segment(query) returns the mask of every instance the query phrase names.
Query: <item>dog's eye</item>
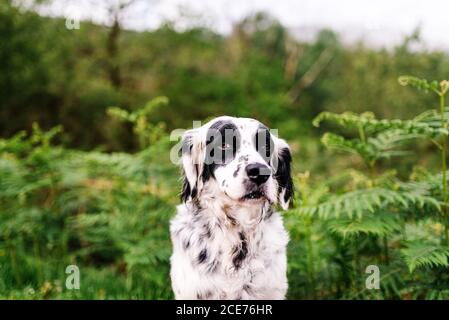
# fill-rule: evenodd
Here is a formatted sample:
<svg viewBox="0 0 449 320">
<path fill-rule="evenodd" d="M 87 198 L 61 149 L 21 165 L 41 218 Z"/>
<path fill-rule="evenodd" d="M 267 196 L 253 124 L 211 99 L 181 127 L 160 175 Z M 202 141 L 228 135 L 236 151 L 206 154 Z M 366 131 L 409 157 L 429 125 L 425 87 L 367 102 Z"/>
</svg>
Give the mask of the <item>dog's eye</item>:
<svg viewBox="0 0 449 320">
<path fill-rule="evenodd" d="M 255 135 L 255 143 L 256 149 L 263 158 L 268 162 L 273 152 L 274 146 L 274 144 L 271 138 L 271 136 L 268 130 L 264 129 L 260 130 L 258 130 L 258 131 Z"/>
</svg>

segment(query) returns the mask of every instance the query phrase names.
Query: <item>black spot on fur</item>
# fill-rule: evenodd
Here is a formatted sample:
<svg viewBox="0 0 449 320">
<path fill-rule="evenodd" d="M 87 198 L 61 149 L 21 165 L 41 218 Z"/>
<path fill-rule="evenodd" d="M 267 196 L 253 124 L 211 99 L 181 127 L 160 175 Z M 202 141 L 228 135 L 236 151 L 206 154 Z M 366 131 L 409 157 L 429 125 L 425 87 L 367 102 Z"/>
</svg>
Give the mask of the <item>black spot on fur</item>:
<svg viewBox="0 0 449 320">
<path fill-rule="evenodd" d="M 187 239 L 183 242 L 183 246 L 186 251 L 190 246 L 190 240 L 187 240 Z"/>
<path fill-rule="evenodd" d="M 214 177 L 214 172 L 217 167 L 225 164 L 235 157 L 237 151 L 240 146 L 240 134 L 236 126 L 230 121 L 224 121 L 220 120 L 212 124 L 208 131 L 206 141 L 206 156 L 203 171 L 201 174 L 203 182 L 207 181 L 212 177 Z M 214 153 L 219 151 L 218 147 L 226 143 L 232 145 L 232 149 L 220 151 L 219 155 Z M 231 136 L 228 136 L 229 132 L 233 132 Z"/>
<path fill-rule="evenodd" d="M 198 291 L 196 296 L 198 300 L 206 300 L 211 298 L 212 296 L 212 292 L 209 290 L 203 293 L 199 292 Z"/>
<path fill-rule="evenodd" d="M 184 179 L 180 197 L 182 202 L 186 202 L 189 198 L 190 197 L 194 198 L 196 195 L 196 189 L 195 187 L 192 191 L 192 187 L 189 183 L 185 175 L 185 172 L 183 172 Z M 182 155 L 188 154 L 190 155 L 192 151 L 193 145 L 192 136 L 190 135 L 186 135 L 183 140 L 182 142 L 181 149 L 179 150 Z M 194 195 L 191 193 L 195 190 Z"/>
<path fill-rule="evenodd" d="M 183 184 L 180 197 L 181 199 L 181 201 L 186 202 L 190 198 L 195 199 L 197 195 L 197 190 L 196 183 L 193 189 L 188 180 L 183 170 L 183 176 L 184 176 L 183 180 Z M 196 164 L 195 167 L 196 172 L 198 172 L 198 167 Z"/>
<path fill-rule="evenodd" d="M 219 221 L 218 219 L 215 223 L 215 227 L 219 229 L 220 230 L 222 230 L 222 223 L 221 218 Z"/>
<path fill-rule="evenodd" d="M 249 295 L 252 295 L 253 291 L 252 287 L 250 285 L 246 284 L 245 284 L 242 289 Z"/>
<path fill-rule="evenodd" d="M 191 195 L 191 188 L 189 183 L 186 177 L 184 177 L 183 185 L 182 187 L 181 196 L 180 194 L 181 201 L 186 202 L 189 198 Z"/>
<path fill-rule="evenodd" d="M 226 216 L 229 221 L 231 224 L 232 225 L 234 226 L 237 225 L 237 221 L 236 220 L 232 215 L 228 214 Z"/>
<path fill-rule="evenodd" d="M 243 232 L 239 233 L 240 240 L 240 244 L 234 248 L 233 252 L 233 256 L 234 256 L 232 261 L 235 268 L 238 269 L 241 267 L 242 263 L 246 257 L 248 253 L 248 250 L 246 238 Z"/>
<path fill-rule="evenodd" d="M 202 234 L 200 236 L 200 240 L 203 240 L 203 238 L 207 238 L 207 239 L 211 238 L 212 232 L 211 234 L 211 229 L 210 225 L 206 223 L 206 224 L 203 225 L 203 230 L 204 230 Z"/>
<path fill-rule="evenodd" d="M 202 249 L 198 256 L 198 263 L 200 263 L 200 264 L 205 262 L 207 258 L 208 254 L 207 249 Z"/>
<path fill-rule="evenodd" d="M 284 188 L 285 190 L 284 199 L 285 203 L 293 197 L 293 184 L 291 174 L 291 161 L 292 159 L 291 154 L 288 148 L 284 148 L 279 151 L 278 161 L 278 165 L 275 177 L 278 183 L 278 190 L 279 196 Z"/>
<path fill-rule="evenodd" d="M 191 193 L 191 197 L 194 198 L 197 196 L 197 187 L 195 187 L 197 186 L 193 187 Z"/>
<path fill-rule="evenodd" d="M 194 216 L 194 217 L 199 216 L 197 215 L 203 211 L 203 209 L 200 203 L 198 198 L 197 197 L 193 199 L 193 208 L 192 212 Z"/>
<path fill-rule="evenodd" d="M 241 165 L 239 163 L 236 169 L 233 174 L 233 177 L 237 177 L 238 174 L 240 170 Z"/>
<path fill-rule="evenodd" d="M 213 172 L 215 171 L 216 167 L 216 165 L 214 164 L 205 164 L 203 168 L 202 177 L 202 181 L 204 182 L 208 181 L 211 177 L 214 177 Z"/>
<path fill-rule="evenodd" d="M 215 273 L 220 265 L 221 265 L 221 262 L 219 260 L 215 259 L 207 265 L 207 272 L 211 273 Z"/>
<path fill-rule="evenodd" d="M 273 210 L 270 206 L 270 209 L 269 207 L 265 213 L 264 218 L 264 220 L 267 220 L 271 218 L 273 214 Z"/>
</svg>

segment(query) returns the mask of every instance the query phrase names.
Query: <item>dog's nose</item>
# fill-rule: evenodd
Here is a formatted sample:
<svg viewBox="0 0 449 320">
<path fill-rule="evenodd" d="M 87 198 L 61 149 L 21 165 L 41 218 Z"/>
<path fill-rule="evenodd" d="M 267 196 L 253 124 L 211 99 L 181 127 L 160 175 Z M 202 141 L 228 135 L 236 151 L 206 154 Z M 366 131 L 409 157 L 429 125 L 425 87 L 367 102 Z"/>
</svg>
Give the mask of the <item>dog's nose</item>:
<svg viewBox="0 0 449 320">
<path fill-rule="evenodd" d="M 268 166 L 265 165 L 260 163 L 254 163 L 246 166 L 246 171 L 248 176 L 250 180 L 258 185 L 265 183 L 268 179 L 271 173 L 271 171 Z"/>
</svg>

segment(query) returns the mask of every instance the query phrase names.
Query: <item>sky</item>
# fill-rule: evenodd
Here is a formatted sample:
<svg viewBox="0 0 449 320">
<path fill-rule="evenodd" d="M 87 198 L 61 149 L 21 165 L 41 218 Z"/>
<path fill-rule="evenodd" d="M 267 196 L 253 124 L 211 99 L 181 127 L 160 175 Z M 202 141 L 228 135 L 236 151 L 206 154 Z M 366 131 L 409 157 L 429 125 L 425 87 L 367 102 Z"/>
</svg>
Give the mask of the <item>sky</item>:
<svg viewBox="0 0 449 320">
<path fill-rule="evenodd" d="M 136 0 L 135 4 L 128 9 L 123 19 L 123 23 L 126 28 L 141 30 L 154 29 L 167 19 L 174 21 L 179 28 L 183 28 L 194 23 L 208 26 L 221 33 L 229 33 L 233 24 L 249 14 L 258 11 L 265 11 L 280 20 L 283 25 L 290 29 L 297 38 L 308 40 L 318 30 L 324 27 L 333 29 L 341 33 L 343 40 L 350 43 L 362 39 L 370 45 L 381 47 L 390 47 L 400 42 L 404 35 L 410 35 L 419 25 L 425 48 L 449 50 L 449 0 L 378 0 L 374 1 L 364 0 Z M 125 0 L 55 0 L 53 4 L 41 10 L 42 14 L 90 19 L 100 23 L 108 23 L 107 14 L 104 3 Z"/>
</svg>

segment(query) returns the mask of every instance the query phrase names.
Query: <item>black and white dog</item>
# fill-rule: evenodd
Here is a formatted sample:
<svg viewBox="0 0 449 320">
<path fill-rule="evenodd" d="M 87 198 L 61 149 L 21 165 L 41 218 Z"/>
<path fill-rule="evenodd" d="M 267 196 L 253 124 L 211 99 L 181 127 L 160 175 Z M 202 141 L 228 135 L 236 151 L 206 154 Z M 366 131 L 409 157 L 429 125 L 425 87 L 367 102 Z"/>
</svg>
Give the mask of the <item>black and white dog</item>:
<svg viewBox="0 0 449 320">
<path fill-rule="evenodd" d="M 173 249 L 171 260 L 171 280 L 176 299 L 284 299 L 287 290 L 286 261 L 286 248 L 289 238 L 279 214 L 271 208 L 277 203 L 286 210 L 294 191 L 290 171 L 291 153 L 285 141 L 270 133 L 269 129 L 254 119 L 229 117 L 225 116 L 214 119 L 200 128 L 187 131 L 183 136 L 182 151 L 182 163 L 184 175 L 184 183 L 181 196 L 184 203 L 177 207 L 177 215 L 171 220 L 170 230 Z"/>
</svg>

